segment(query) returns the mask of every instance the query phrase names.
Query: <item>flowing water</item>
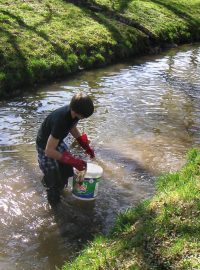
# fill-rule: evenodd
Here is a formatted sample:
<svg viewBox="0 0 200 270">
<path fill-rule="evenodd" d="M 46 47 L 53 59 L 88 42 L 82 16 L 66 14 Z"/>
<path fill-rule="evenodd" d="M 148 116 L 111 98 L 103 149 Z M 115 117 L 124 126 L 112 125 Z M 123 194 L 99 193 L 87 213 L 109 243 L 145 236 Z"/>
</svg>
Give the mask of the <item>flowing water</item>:
<svg viewBox="0 0 200 270">
<path fill-rule="evenodd" d="M 0 175 L 1 195 L 0 199 L 1 213 L 1 228 L 0 232 L 1 248 L 0 269 L 9 270 L 54 269 L 61 266 L 64 261 L 76 256 L 86 242 L 92 239 L 96 233 L 107 233 L 115 220 L 116 214 L 144 199 L 151 197 L 154 192 L 155 177 L 165 172 L 178 170 L 185 163 L 185 155 L 189 148 L 200 145 L 200 48 L 198 44 L 194 46 L 185 46 L 173 49 L 158 56 L 144 57 L 127 62 L 92 71 L 80 73 L 63 82 L 51 84 L 40 89 L 35 95 L 31 94 L 9 101 L 0 103 Z M 40 182 L 42 175 L 38 167 L 35 146 L 35 139 L 38 128 L 43 119 L 51 111 L 69 102 L 74 93 L 80 90 L 91 95 L 94 101 L 96 110 L 93 116 L 88 119 L 80 121 L 79 128 L 87 133 L 96 151 L 96 162 L 104 168 L 104 175 L 100 184 L 99 195 L 95 202 L 79 202 L 73 199 L 70 192 L 65 191 L 63 195 L 63 202 L 56 211 L 51 209 L 47 203 L 44 189 Z M 72 138 L 68 138 L 68 143 L 71 147 L 72 152 L 80 154 L 81 158 L 86 158 L 80 149 L 73 142 Z"/>
</svg>

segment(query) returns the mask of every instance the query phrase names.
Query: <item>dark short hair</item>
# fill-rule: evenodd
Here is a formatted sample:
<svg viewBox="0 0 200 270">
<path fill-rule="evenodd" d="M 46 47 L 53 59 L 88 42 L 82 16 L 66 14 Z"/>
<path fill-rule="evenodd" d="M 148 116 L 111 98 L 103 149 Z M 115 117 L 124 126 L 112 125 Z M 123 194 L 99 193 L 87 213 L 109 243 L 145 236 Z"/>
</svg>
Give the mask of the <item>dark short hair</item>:
<svg viewBox="0 0 200 270">
<path fill-rule="evenodd" d="M 73 96 L 71 101 L 70 104 L 70 109 L 79 114 L 83 117 L 86 118 L 92 115 L 94 111 L 94 107 L 92 99 L 88 96 L 83 94 L 84 93 L 78 93 Z"/>
</svg>

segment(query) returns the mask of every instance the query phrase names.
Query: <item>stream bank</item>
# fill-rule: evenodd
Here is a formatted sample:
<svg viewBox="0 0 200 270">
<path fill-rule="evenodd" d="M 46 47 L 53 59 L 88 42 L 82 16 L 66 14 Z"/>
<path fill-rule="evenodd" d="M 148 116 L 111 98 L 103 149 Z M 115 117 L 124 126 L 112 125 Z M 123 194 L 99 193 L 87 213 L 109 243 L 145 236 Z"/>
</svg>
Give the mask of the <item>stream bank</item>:
<svg viewBox="0 0 200 270">
<path fill-rule="evenodd" d="M 200 37 L 200 0 L 194 0 L 189 2 L 185 0 L 177 1 L 170 0 L 167 4 L 165 0 L 139 1 L 106 1 L 102 0 L 92 1 L 68 1 L 50 0 L 38 1 L 2 0 L 0 6 L 0 28 L 1 32 L 0 55 L 1 64 L 0 71 L 0 99 L 10 98 L 26 91 L 36 91 L 40 84 L 66 78 L 71 74 L 78 72 L 84 69 L 91 69 L 103 66 L 124 59 L 144 54 L 154 54 L 165 48 L 178 44 L 199 41 Z"/>
<path fill-rule="evenodd" d="M 199 250 L 200 246 L 199 225 L 200 227 L 199 213 L 200 209 L 199 198 L 200 184 L 199 186 L 200 172 L 200 150 L 193 149 L 188 154 L 188 160 L 185 166 L 178 172 L 164 175 L 158 179 L 156 184 L 157 190 L 153 198 L 140 203 L 135 208 L 131 208 L 119 216 L 117 221 L 109 236 L 98 236 L 76 259 L 73 263 L 66 263 L 62 270 L 75 270 L 80 269 L 84 270 L 113 269 L 123 269 L 146 270 L 155 269 L 198 270 L 200 265 Z"/>
</svg>

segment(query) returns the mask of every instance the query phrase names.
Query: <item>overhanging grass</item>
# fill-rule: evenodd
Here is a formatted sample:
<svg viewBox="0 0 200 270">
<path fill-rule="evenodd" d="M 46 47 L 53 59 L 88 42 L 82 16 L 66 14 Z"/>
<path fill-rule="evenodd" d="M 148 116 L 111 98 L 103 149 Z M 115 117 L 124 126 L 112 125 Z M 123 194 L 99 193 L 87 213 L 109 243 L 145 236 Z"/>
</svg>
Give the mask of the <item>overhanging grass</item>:
<svg viewBox="0 0 200 270">
<path fill-rule="evenodd" d="M 76 269 L 84 270 L 111 269 L 136 269 L 140 270 L 151 269 L 173 269 L 180 270 L 199 269 L 200 261 L 199 255 L 200 245 L 200 197 L 200 151 L 193 149 L 188 153 L 188 162 L 179 172 L 165 175 L 160 177 L 157 181 L 156 188 L 157 190 L 155 196 L 150 200 L 140 203 L 137 207 L 129 209 L 124 213 L 119 215 L 118 219 L 111 233 L 108 237 L 104 236 L 99 236 L 71 263 L 66 263 L 61 270 Z"/>
<path fill-rule="evenodd" d="M 19 0 L 1 0 L 0 7 L 0 59 L 1 63 L 0 68 L 0 97 L 12 96 L 16 89 L 21 90 L 33 85 L 49 80 L 53 80 L 57 78 L 62 78 L 83 68 L 89 68 L 101 66 L 117 60 L 141 53 L 148 53 L 151 44 L 146 32 L 142 30 L 143 28 L 156 37 L 155 43 L 177 43 L 195 40 L 199 40 L 200 34 L 199 23 L 200 5 L 200 0 L 194 0 L 190 1 L 182 0 L 170 1 L 158 0 L 144 1 L 140 0 L 134 1 L 127 0 L 105 1 L 101 0 L 93 1 L 87 1 L 88 5 L 86 6 L 85 1 L 81 1 L 53 0 L 34 1 L 32 0 L 23 1 Z M 129 25 L 127 19 L 136 23 L 135 27 Z M 91 4 L 98 7 L 97 12 L 91 9 Z M 115 15 L 120 15 L 122 20 L 118 20 Z M 111 13 L 106 11 L 102 6 L 107 8 Z"/>
</svg>

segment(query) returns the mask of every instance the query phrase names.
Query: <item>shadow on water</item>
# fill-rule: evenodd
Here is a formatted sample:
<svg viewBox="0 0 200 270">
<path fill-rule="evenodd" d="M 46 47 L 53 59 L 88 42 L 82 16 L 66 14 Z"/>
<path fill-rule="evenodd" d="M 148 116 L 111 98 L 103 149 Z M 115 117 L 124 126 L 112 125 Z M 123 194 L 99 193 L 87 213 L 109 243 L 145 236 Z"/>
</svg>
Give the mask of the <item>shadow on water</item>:
<svg viewBox="0 0 200 270">
<path fill-rule="evenodd" d="M 198 93 L 199 89 L 199 84 L 195 83 L 197 82 L 188 81 L 187 78 L 183 78 L 181 75 L 173 73 L 173 69 L 175 64 L 173 56 L 169 56 L 168 61 L 168 68 L 162 75 L 163 77 L 166 81 L 173 89 L 178 90 L 185 93 L 189 99 L 194 100 L 195 98 L 195 93 Z M 194 49 L 191 53 L 190 59 L 190 63 L 193 68 L 198 68 L 198 49 Z"/>
</svg>

